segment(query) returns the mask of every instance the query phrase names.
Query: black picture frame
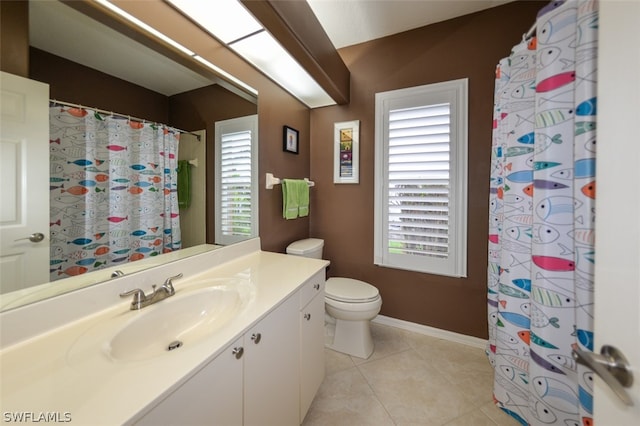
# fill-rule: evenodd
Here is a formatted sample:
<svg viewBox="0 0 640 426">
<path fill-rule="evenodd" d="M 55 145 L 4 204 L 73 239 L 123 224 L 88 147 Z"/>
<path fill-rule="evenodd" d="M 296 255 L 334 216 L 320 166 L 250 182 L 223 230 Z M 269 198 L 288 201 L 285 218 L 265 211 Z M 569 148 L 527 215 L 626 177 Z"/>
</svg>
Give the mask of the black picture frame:
<svg viewBox="0 0 640 426">
<path fill-rule="evenodd" d="M 285 125 L 283 128 L 283 151 L 295 154 L 299 154 L 299 131 L 295 129 Z"/>
</svg>

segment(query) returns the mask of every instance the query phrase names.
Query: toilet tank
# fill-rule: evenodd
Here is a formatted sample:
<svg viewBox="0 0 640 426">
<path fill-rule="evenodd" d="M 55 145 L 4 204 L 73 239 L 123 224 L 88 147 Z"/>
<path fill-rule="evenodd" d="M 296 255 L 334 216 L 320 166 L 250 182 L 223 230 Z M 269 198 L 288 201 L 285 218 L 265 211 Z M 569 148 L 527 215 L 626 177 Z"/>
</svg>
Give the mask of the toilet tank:
<svg viewBox="0 0 640 426">
<path fill-rule="evenodd" d="M 299 240 L 294 242 L 288 245 L 286 252 L 287 254 L 301 256 L 310 258 L 314 258 L 321 259 L 323 250 L 324 240 L 320 239 L 312 238 L 307 238 L 309 239 Z"/>
</svg>

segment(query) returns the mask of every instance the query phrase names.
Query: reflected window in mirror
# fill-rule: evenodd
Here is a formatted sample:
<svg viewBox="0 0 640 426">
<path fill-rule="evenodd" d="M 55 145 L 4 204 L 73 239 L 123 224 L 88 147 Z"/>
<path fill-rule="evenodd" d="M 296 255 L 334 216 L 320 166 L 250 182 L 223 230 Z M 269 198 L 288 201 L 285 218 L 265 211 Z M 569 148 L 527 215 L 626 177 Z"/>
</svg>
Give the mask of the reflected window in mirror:
<svg viewBox="0 0 640 426">
<path fill-rule="evenodd" d="M 216 175 L 215 184 L 216 204 L 215 217 L 215 244 L 226 245 L 253 238 L 258 236 L 258 116 L 251 115 L 222 121 L 215 123 Z"/>
</svg>

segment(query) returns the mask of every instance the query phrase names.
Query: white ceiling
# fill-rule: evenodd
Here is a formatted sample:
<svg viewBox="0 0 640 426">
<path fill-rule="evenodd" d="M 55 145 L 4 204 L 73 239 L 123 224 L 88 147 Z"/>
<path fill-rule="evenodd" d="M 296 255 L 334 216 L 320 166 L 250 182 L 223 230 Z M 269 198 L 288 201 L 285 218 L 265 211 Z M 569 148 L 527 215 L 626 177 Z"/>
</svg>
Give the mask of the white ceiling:
<svg viewBox="0 0 640 426">
<path fill-rule="evenodd" d="M 168 96 L 206 86 L 211 85 L 212 81 L 165 57 L 141 44 L 57 1 L 29 1 L 30 45 L 39 49 L 111 75 Z"/>
<path fill-rule="evenodd" d="M 318 19 L 336 48 L 340 48 L 372 40 L 461 16 L 507 3 L 514 0 L 307 0 Z"/>
<path fill-rule="evenodd" d="M 157 53 L 56 1 L 41 1 L 30 1 L 30 44 L 37 48 L 104 72 L 168 96 L 212 84 L 209 80 L 182 66 L 163 57 Z M 512 0 L 312 0 L 307 0 L 335 47 L 339 48 L 405 31 L 506 3 Z"/>
</svg>

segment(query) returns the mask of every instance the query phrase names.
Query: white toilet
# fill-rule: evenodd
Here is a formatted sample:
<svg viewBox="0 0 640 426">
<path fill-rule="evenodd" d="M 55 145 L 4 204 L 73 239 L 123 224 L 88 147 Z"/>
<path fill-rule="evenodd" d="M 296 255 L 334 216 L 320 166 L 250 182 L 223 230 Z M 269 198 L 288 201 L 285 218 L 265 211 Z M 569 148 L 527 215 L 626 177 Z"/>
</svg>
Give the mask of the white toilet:
<svg viewBox="0 0 640 426">
<path fill-rule="evenodd" d="M 382 300 L 377 288 L 365 282 L 349 278 L 333 277 L 327 280 L 325 288 L 326 334 L 325 346 L 334 350 L 365 359 L 372 354 L 374 347 L 370 329 L 370 322 L 379 312 L 382 304 Z M 287 248 L 287 254 L 321 259 L 324 243 L 322 239 L 309 238 L 291 243 Z"/>
</svg>

